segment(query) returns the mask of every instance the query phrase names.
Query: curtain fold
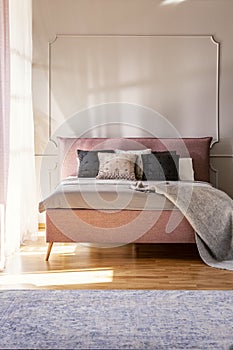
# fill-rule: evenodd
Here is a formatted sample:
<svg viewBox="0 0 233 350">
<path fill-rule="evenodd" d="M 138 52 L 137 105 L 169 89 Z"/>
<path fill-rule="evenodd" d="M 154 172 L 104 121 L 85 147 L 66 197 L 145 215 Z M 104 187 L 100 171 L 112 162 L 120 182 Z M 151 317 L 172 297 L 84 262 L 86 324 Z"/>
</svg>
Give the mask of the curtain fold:
<svg viewBox="0 0 233 350">
<path fill-rule="evenodd" d="M 7 191 L 8 168 L 9 158 L 9 121 L 10 99 L 10 74 L 9 70 L 10 66 L 9 34 L 9 5 L 8 0 L 0 0 L 0 270 L 3 270 L 5 261 L 4 247 L 5 227 L 5 214 Z"/>
<path fill-rule="evenodd" d="M 32 0 L 9 0 L 10 47 L 10 68 L 11 72 L 10 79 L 10 148 L 8 186 L 6 216 L 6 237 L 5 235 L 6 255 L 8 256 L 15 252 L 25 240 L 37 239 L 37 214 L 36 191 L 35 169 L 34 148 L 34 130 L 32 100 Z"/>
</svg>

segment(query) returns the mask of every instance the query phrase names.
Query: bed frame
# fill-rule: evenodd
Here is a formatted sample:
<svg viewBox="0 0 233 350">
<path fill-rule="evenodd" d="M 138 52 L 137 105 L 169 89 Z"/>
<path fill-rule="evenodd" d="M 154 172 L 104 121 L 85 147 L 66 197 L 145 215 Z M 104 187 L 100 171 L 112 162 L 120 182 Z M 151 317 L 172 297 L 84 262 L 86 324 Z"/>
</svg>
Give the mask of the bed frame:
<svg viewBox="0 0 233 350">
<path fill-rule="evenodd" d="M 47 262 L 54 242 L 78 242 L 107 244 L 146 243 L 195 243 L 194 231 L 182 213 L 178 210 L 141 211 L 135 210 L 107 211 L 100 211 L 93 209 L 48 209 L 46 212 L 46 242 L 49 243 L 46 258 Z M 153 138 L 70 138 L 58 137 L 58 159 L 60 175 L 61 179 L 71 176 L 77 176 L 77 149 L 92 150 L 96 149 L 100 150 L 107 149 L 124 149 L 122 150 L 150 148 L 154 151 L 176 150 L 181 157 L 191 157 L 193 161 L 195 180 L 209 182 L 209 156 L 211 137 L 199 138 L 184 138 L 180 139 L 170 138 L 163 139 Z M 168 230 L 168 226 L 173 228 Z"/>
</svg>

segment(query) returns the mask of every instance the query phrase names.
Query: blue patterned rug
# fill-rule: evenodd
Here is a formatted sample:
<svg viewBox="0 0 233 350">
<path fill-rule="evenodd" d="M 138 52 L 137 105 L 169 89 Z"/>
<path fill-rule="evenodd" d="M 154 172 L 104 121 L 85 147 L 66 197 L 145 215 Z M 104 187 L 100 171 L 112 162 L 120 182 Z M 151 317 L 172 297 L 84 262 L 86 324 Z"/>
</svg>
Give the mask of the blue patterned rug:
<svg viewBox="0 0 233 350">
<path fill-rule="evenodd" d="M 15 291 L 0 291 L 0 349 L 147 349 L 170 350 L 175 349 L 226 350 L 233 349 L 233 291 L 169 291 L 117 290 L 112 291 L 90 290 L 23 290 Z"/>
</svg>

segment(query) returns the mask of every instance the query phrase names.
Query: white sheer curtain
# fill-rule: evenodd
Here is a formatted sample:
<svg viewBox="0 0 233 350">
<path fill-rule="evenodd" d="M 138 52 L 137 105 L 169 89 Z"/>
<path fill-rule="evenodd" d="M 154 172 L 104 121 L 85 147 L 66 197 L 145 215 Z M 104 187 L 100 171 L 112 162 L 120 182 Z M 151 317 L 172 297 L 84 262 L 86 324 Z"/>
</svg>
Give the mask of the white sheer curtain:
<svg viewBox="0 0 233 350">
<path fill-rule="evenodd" d="M 9 87 L 10 78 L 9 65 L 10 61 L 9 38 L 9 11 L 8 0 L 0 0 L 0 270 L 4 269 L 5 257 L 4 251 L 5 231 L 5 214 L 6 202 L 7 186 L 8 172 L 9 150 L 9 119 L 10 97 L 10 85 Z"/>
<path fill-rule="evenodd" d="M 10 83 L 11 89 L 10 104 L 10 153 L 7 202 L 6 223 L 6 235 L 5 239 L 6 249 L 6 256 L 14 253 L 25 240 L 37 238 L 37 212 L 35 171 L 34 148 L 34 132 L 32 102 L 32 35 L 32 0 L 9 0 L 10 34 L 10 63 L 11 75 Z"/>
</svg>

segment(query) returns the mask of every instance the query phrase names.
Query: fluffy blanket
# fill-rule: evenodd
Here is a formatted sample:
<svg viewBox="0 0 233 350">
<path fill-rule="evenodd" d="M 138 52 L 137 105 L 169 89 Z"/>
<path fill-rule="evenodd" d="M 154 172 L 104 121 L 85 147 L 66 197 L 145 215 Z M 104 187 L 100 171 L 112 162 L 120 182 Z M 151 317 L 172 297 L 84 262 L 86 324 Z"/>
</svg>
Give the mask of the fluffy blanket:
<svg viewBox="0 0 233 350">
<path fill-rule="evenodd" d="M 157 184 L 154 187 L 146 186 L 140 182 L 130 187 L 138 191 L 155 192 L 163 195 L 168 199 L 182 212 L 194 229 L 196 233 L 196 241 L 199 253 L 204 262 L 210 266 L 224 269 L 233 270 L 233 200 L 225 193 L 207 184 L 195 183 L 184 183 L 180 182 L 171 184 L 167 183 Z"/>
</svg>

